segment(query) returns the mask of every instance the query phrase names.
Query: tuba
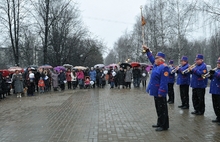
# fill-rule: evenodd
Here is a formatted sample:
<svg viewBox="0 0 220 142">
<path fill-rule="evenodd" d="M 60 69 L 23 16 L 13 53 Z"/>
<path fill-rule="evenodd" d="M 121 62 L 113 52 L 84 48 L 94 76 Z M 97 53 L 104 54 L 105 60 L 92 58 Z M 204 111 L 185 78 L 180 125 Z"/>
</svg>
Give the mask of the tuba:
<svg viewBox="0 0 220 142">
<path fill-rule="evenodd" d="M 186 69 L 183 71 L 182 70 L 182 74 L 184 74 L 190 72 L 189 68 L 190 70 L 190 68 L 193 69 L 196 67 L 196 63 L 194 63 L 194 64 L 190 66 Z"/>
<path fill-rule="evenodd" d="M 210 77 L 210 71 L 215 71 L 219 68 L 217 67 L 213 69 L 212 69 L 207 73 L 202 75 L 202 78 L 205 79 L 209 77 Z"/>
</svg>

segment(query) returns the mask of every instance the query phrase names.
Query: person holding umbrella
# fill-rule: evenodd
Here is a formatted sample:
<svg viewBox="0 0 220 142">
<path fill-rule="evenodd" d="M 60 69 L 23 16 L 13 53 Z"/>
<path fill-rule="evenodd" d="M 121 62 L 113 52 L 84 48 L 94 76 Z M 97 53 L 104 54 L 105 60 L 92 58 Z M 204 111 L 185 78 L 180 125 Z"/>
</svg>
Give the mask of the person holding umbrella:
<svg viewBox="0 0 220 142">
<path fill-rule="evenodd" d="M 60 70 L 60 74 L 58 75 L 60 87 L 62 92 L 63 91 L 65 90 L 65 85 L 66 77 L 64 72 L 62 71 L 64 70 Z"/>
<path fill-rule="evenodd" d="M 165 54 L 161 52 L 158 52 L 155 59 L 147 46 L 143 45 L 143 49 L 145 50 L 148 57 L 150 61 L 153 65 L 152 73 L 151 76 L 150 81 L 148 86 L 147 91 L 149 94 L 149 95 L 154 96 L 155 105 L 158 118 L 157 120 L 157 124 L 151 126 L 156 128 L 156 131 L 163 131 L 168 130 L 169 126 L 169 121 L 167 103 L 167 98 L 166 98 L 168 90 L 168 83 L 169 69 L 167 65 L 165 63 Z"/>
<path fill-rule="evenodd" d="M 69 68 L 66 73 L 66 77 L 68 88 L 69 89 L 71 89 L 72 84 L 71 79 L 72 81 L 71 74 L 71 70 Z"/>
<path fill-rule="evenodd" d="M 128 66 L 126 71 L 125 74 L 125 84 L 126 88 L 132 89 L 131 88 L 132 76 L 132 72 L 129 66 Z"/>
<path fill-rule="evenodd" d="M 142 75 L 141 80 L 143 87 L 147 88 L 146 87 L 146 83 L 148 75 L 148 73 L 145 66 L 142 66 L 141 75 Z"/>
<path fill-rule="evenodd" d="M 119 90 L 121 85 L 124 90 L 124 86 L 125 82 L 124 83 L 125 79 L 125 73 L 123 68 L 121 66 L 120 69 L 117 74 L 117 76 L 118 88 Z"/>
<path fill-rule="evenodd" d="M 14 88 L 16 95 L 17 93 L 17 98 L 19 98 L 20 97 L 21 99 L 21 94 L 23 91 L 23 78 L 21 73 L 19 73 L 18 69 L 17 71 L 16 69 L 15 74 L 13 74 L 12 79 L 14 83 Z"/>
<path fill-rule="evenodd" d="M 77 78 L 79 82 L 78 82 L 81 90 L 82 88 L 83 90 L 84 84 L 84 77 L 85 79 L 84 72 L 80 69 L 78 69 L 77 76 Z"/>
<path fill-rule="evenodd" d="M 94 88 L 95 88 L 95 84 L 97 75 L 97 73 L 92 66 L 91 69 L 89 73 L 90 79 L 90 80 L 94 82 L 93 87 Z"/>
<path fill-rule="evenodd" d="M 133 84 L 135 88 L 140 87 L 140 81 L 141 75 L 141 71 L 138 67 L 134 67 L 133 72 L 132 70 L 133 76 L 133 80 L 134 78 Z"/>
</svg>

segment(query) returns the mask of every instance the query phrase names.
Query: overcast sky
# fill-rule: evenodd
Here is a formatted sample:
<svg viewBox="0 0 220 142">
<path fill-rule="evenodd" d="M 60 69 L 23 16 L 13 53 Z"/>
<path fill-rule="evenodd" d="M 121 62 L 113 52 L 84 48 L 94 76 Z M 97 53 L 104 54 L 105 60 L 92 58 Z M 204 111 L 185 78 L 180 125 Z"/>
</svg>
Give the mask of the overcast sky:
<svg viewBox="0 0 220 142">
<path fill-rule="evenodd" d="M 140 15 L 140 6 L 146 4 L 146 0 L 75 0 L 79 5 L 79 6 L 84 23 L 88 28 L 90 32 L 102 39 L 103 39 L 106 44 L 107 44 L 108 48 L 112 48 L 114 44 L 115 41 L 122 35 L 125 30 L 131 31 L 135 22 L 136 17 Z"/>
</svg>

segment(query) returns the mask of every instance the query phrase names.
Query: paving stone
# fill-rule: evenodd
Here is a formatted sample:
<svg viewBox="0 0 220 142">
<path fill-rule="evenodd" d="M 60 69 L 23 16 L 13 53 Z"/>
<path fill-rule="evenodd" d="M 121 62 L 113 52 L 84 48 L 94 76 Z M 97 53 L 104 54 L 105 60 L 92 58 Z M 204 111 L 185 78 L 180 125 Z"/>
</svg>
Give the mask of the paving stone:
<svg viewBox="0 0 220 142">
<path fill-rule="evenodd" d="M 193 110 L 191 98 L 191 88 L 190 91 L 190 110 L 182 110 L 177 107 L 180 103 L 179 87 L 175 85 L 175 104 L 168 105 L 170 122 L 170 129 L 167 131 L 157 133 L 151 125 L 156 123 L 156 115 L 153 98 L 145 93 L 145 88 L 120 89 L 109 89 L 109 87 L 102 89 L 74 90 L 67 90 L 63 92 L 52 92 L 43 94 L 38 94 L 33 97 L 16 98 L 15 96 L 9 96 L 7 99 L 0 101 L 0 142 L 84 142 L 155 142 L 159 141 L 162 142 L 172 141 L 179 142 L 216 142 L 220 141 L 220 126 L 210 121 L 215 118 L 215 117 L 209 92 L 209 87 L 206 91 L 206 111 L 204 116 L 195 116 L 191 114 Z"/>
</svg>

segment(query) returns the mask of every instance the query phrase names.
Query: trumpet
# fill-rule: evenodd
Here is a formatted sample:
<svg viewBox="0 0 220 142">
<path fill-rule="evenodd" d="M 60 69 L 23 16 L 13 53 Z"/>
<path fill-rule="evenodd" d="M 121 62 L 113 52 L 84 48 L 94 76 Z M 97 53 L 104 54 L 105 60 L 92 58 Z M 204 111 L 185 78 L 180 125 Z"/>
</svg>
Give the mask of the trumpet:
<svg viewBox="0 0 220 142">
<path fill-rule="evenodd" d="M 194 63 L 194 64 L 190 66 L 186 69 L 183 71 L 182 70 L 182 74 L 184 74 L 190 72 L 190 68 L 193 69 L 196 67 L 196 63 Z"/>
<path fill-rule="evenodd" d="M 212 69 L 207 73 L 202 75 L 202 78 L 205 79 L 209 77 L 210 77 L 210 71 L 215 71 L 219 68 L 217 67 L 213 69 Z"/>
<path fill-rule="evenodd" d="M 181 65 L 180 65 L 176 67 L 172 70 L 171 69 L 171 74 L 178 72 L 177 71 L 177 67 L 181 67 Z"/>
</svg>

